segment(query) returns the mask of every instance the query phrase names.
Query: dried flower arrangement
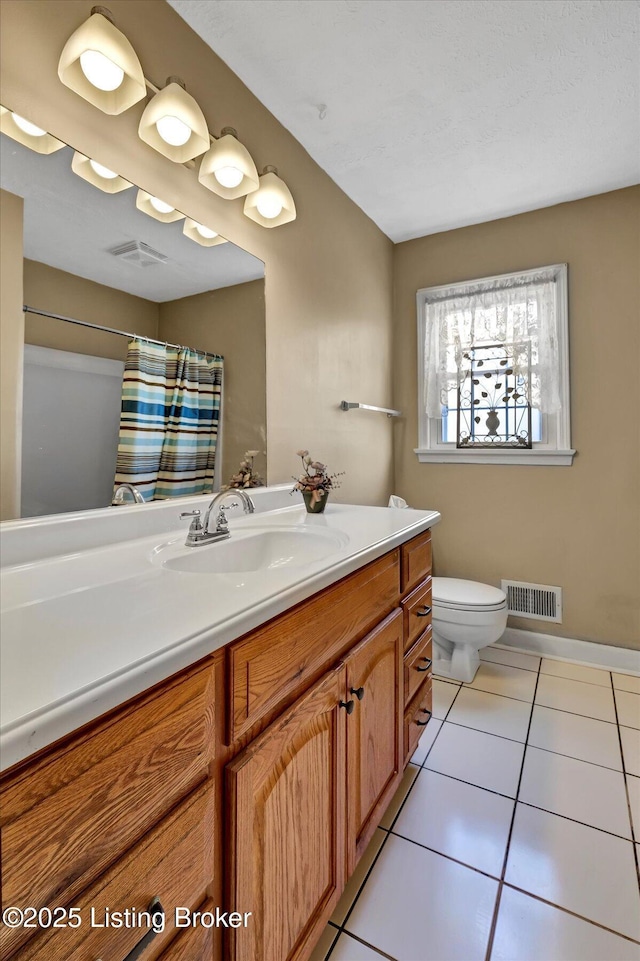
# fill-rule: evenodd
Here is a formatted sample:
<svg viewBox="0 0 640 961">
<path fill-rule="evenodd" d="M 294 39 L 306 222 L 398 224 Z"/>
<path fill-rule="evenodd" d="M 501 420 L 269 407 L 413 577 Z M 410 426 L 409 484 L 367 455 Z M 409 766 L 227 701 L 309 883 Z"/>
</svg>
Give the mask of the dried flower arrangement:
<svg viewBox="0 0 640 961">
<path fill-rule="evenodd" d="M 238 470 L 232 477 L 229 484 L 222 486 L 221 490 L 237 489 L 242 488 L 252 488 L 264 486 L 264 479 L 257 472 L 254 468 L 254 459 L 261 452 L 254 450 L 244 452 L 244 457 L 239 466 Z"/>
<path fill-rule="evenodd" d="M 311 504 L 316 504 L 320 502 L 329 490 L 340 486 L 336 479 L 345 473 L 329 475 L 325 464 L 311 459 L 308 450 L 297 450 L 297 455 L 301 458 L 304 473 L 295 478 L 296 483 L 291 493 L 297 490 L 311 494 Z"/>
</svg>

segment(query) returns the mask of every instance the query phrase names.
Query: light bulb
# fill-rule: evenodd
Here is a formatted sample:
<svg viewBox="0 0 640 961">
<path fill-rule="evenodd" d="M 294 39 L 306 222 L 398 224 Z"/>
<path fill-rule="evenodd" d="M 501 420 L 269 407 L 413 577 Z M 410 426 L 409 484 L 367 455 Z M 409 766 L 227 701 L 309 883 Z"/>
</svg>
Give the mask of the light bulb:
<svg viewBox="0 0 640 961">
<path fill-rule="evenodd" d="M 244 176 L 242 172 L 235 167 L 229 166 L 224 166 L 214 171 L 214 175 L 216 179 L 223 187 L 230 188 L 235 188 L 240 184 Z"/>
<path fill-rule="evenodd" d="M 159 212 L 165 214 L 172 213 L 175 209 L 174 207 L 156 197 L 149 196 L 149 202 L 155 210 Z"/>
<path fill-rule="evenodd" d="M 196 231 L 205 239 L 212 239 L 219 235 L 216 232 L 205 226 L 200 224 L 196 224 L 195 227 Z"/>
<path fill-rule="evenodd" d="M 98 176 L 107 179 L 114 179 L 119 176 L 117 173 L 90 158 L 89 163 L 91 167 Z"/>
<path fill-rule="evenodd" d="M 282 203 L 276 198 L 268 195 L 257 200 L 256 207 L 261 216 L 267 219 L 273 219 L 280 215 L 283 207 Z"/>
<path fill-rule="evenodd" d="M 46 130 L 38 127 L 21 116 L 12 112 L 13 119 L 17 126 L 25 133 L 31 136 L 38 137 L 46 135 Z"/>
<path fill-rule="evenodd" d="M 121 86 L 124 78 L 124 70 L 102 53 L 95 50 L 85 50 L 80 56 L 80 65 L 83 73 L 89 82 L 98 89 L 107 92 L 115 90 Z"/>
<path fill-rule="evenodd" d="M 174 116 L 168 115 L 157 120 L 156 127 L 159 135 L 165 142 L 173 146 L 181 146 L 187 143 L 192 133 L 191 129 L 188 125 L 178 118 Z"/>
</svg>

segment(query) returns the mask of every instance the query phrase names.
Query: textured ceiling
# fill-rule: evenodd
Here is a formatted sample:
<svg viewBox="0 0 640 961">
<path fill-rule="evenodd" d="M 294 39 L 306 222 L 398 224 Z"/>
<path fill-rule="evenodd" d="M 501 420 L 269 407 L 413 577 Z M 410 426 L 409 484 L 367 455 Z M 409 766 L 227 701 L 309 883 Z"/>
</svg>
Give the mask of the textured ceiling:
<svg viewBox="0 0 640 961">
<path fill-rule="evenodd" d="M 624 187 L 640 181 L 640 2 L 632 0 L 267 0 L 169 0 L 172 6 L 245 83 L 334 180 L 394 242 Z"/>
</svg>

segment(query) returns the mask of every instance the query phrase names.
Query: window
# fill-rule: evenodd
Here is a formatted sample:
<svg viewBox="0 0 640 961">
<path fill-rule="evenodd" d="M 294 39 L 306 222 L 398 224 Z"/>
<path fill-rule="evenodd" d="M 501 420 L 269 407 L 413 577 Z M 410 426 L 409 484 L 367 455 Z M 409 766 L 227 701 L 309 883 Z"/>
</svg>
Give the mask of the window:
<svg viewBox="0 0 640 961">
<path fill-rule="evenodd" d="M 570 445 L 567 266 L 563 264 L 456 284 L 423 289 L 417 292 L 419 377 L 419 447 L 414 451 L 421 462 L 508 464 L 570 465 L 575 452 Z"/>
</svg>

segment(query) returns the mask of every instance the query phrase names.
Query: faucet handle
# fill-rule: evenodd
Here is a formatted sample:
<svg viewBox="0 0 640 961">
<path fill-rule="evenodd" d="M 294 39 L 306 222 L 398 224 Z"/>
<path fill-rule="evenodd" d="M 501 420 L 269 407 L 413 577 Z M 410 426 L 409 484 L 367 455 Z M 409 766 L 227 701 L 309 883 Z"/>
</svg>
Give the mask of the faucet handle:
<svg viewBox="0 0 640 961">
<path fill-rule="evenodd" d="M 228 533 L 228 520 L 226 514 L 227 510 L 237 507 L 237 504 L 232 504 L 228 506 L 222 505 L 220 506 L 216 521 L 216 533 Z"/>
<path fill-rule="evenodd" d="M 202 530 L 202 525 L 200 520 L 201 512 L 199 509 L 194 509 L 196 510 L 181 512 L 180 515 L 180 519 L 187 517 L 192 517 L 193 519 L 191 522 L 189 530 L 195 532 Z"/>
</svg>

